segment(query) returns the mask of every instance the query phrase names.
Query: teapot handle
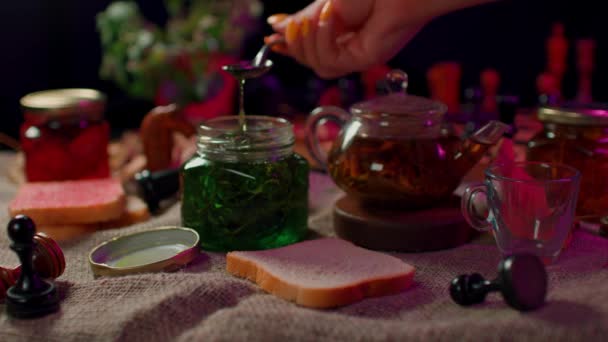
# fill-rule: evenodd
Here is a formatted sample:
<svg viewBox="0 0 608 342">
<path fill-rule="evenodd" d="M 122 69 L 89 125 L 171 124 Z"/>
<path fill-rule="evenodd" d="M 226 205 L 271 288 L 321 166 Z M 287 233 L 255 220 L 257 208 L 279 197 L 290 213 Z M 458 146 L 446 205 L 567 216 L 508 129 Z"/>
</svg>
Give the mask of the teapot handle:
<svg viewBox="0 0 608 342">
<path fill-rule="evenodd" d="M 323 107 L 319 107 L 312 111 L 306 122 L 306 133 L 307 147 L 309 152 L 313 158 L 323 169 L 327 170 L 327 153 L 321 148 L 317 132 L 318 126 L 324 123 L 328 120 L 335 122 L 341 126 L 343 126 L 350 118 L 350 114 L 341 108 L 334 106 L 325 106 Z"/>
</svg>

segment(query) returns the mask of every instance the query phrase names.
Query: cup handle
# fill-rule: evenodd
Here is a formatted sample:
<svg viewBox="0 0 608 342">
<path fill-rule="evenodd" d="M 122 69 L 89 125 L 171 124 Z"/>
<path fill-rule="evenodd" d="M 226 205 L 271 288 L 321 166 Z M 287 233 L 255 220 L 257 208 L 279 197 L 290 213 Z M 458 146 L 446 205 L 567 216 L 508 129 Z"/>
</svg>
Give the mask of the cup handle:
<svg viewBox="0 0 608 342">
<path fill-rule="evenodd" d="M 484 232 L 488 231 L 492 228 L 492 224 L 488 222 L 489 213 L 487 207 L 487 201 L 486 196 L 487 192 L 485 184 L 480 183 L 467 187 L 461 199 L 461 211 L 466 221 L 474 228 L 479 231 Z M 483 195 L 483 209 L 484 213 L 480 215 L 479 208 L 475 206 L 476 199 L 479 195 Z"/>
<path fill-rule="evenodd" d="M 309 152 L 313 158 L 323 169 L 327 169 L 327 153 L 321 148 L 317 133 L 318 126 L 324 123 L 328 120 L 335 122 L 341 126 L 343 126 L 350 118 L 349 113 L 339 107 L 333 106 L 326 106 L 317 108 L 311 112 L 310 116 L 307 118 L 305 131 L 306 135 L 307 147 Z"/>
</svg>

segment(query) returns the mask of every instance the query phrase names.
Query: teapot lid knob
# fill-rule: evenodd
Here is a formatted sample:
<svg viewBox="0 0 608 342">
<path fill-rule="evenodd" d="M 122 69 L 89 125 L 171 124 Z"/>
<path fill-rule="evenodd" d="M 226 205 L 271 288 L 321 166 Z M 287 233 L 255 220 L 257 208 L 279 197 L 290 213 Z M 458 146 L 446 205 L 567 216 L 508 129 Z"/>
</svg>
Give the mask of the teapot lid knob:
<svg viewBox="0 0 608 342">
<path fill-rule="evenodd" d="M 408 85 L 408 75 L 403 71 L 398 69 L 394 69 L 387 73 L 385 80 L 386 82 L 386 87 L 389 93 L 406 93 Z"/>
</svg>

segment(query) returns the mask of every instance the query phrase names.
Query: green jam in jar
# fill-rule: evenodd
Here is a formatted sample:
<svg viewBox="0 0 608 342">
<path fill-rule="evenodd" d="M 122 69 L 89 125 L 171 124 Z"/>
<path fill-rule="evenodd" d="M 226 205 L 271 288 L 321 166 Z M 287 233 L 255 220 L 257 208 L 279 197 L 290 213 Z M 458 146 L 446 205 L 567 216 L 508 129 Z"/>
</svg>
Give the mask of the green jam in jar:
<svg viewBox="0 0 608 342">
<path fill-rule="evenodd" d="M 308 201 L 308 178 L 309 166 L 305 159 L 294 153 L 292 149 L 294 140 L 292 126 L 287 120 L 260 116 L 247 116 L 247 131 L 241 130 L 237 117 L 223 117 L 207 121 L 200 131 L 198 154 L 183 165 L 181 170 L 182 192 L 182 225 L 195 229 L 199 234 L 202 248 L 211 251 L 251 250 L 274 248 L 300 241 L 307 233 Z"/>
</svg>

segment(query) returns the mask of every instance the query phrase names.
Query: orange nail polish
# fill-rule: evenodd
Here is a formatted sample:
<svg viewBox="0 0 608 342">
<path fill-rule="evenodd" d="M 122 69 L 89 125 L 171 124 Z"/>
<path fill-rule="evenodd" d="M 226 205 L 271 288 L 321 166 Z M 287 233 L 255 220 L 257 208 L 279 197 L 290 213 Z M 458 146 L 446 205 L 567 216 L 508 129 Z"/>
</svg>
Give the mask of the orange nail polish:
<svg viewBox="0 0 608 342">
<path fill-rule="evenodd" d="M 319 19 L 320 19 L 320 22 L 325 22 L 328 20 L 332 13 L 332 2 L 333 1 L 329 0 L 323 7 L 321 11 Z"/>
<path fill-rule="evenodd" d="M 291 20 L 287 26 L 285 34 L 288 42 L 292 42 L 296 40 L 298 36 L 299 27 L 299 23 L 294 20 Z"/>
<path fill-rule="evenodd" d="M 271 48 L 271 50 L 277 53 L 284 54 L 288 53 L 287 52 L 287 48 L 285 44 L 276 44 L 278 45 L 273 45 Z"/>
<path fill-rule="evenodd" d="M 310 21 L 308 18 L 304 18 L 302 21 L 301 26 L 301 30 L 302 36 L 303 38 L 307 36 L 309 32 L 310 28 Z"/>
<path fill-rule="evenodd" d="M 279 23 L 286 19 L 289 15 L 284 13 L 278 13 L 280 14 L 275 14 L 268 17 L 267 19 L 267 23 L 270 25 L 274 25 Z"/>
</svg>

